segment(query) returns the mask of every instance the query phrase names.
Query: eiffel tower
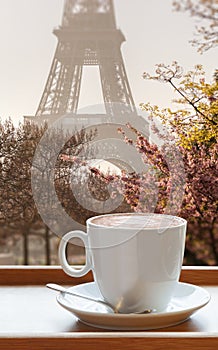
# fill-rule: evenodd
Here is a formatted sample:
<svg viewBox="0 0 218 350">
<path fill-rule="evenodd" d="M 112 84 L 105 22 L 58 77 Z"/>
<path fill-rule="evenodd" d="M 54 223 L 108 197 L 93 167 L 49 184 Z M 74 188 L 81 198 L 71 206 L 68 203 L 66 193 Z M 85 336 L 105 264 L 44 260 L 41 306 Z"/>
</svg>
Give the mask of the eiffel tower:
<svg viewBox="0 0 218 350">
<path fill-rule="evenodd" d="M 97 129 L 97 136 L 89 144 L 89 152 L 91 161 L 102 161 L 106 160 L 120 169 L 125 169 L 130 172 L 144 170 L 144 163 L 135 148 L 127 145 L 117 130 L 118 126 L 122 126 L 128 137 L 129 128 L 125 129 L 126 123 L 130 123 L 146 136 L 148 132 L 147 122 L 141 117 L 137 113 L 127 76 L 121 51 L 121 46 L 125 39 L 124 35 L 116 26 L 113 0 L 65 0 L 61 25 L 53 31 L 58 41 L 52 64 L 38 108 L 34 117 L 24 117 L 38 124 L 46 121 L 51 129 L 59 125 L 65 130 L 74 132 L 78 126 L 86 130 Z M 83 70 L 83 66 L 98 66 L 103 98 L 106 114 L 81 113 L 78 109 Z M 131 138 L 137 137 L 132 131 Z M 52 140 L 54 147 L 56 147 L 55 140 Z M 95 204 L 95 210 L 100 203 Z"/>
<path fill-rule="evenodd" d="M 83 66 L 98 66 L 100 75 L 103 97 L 106 113 L 113 116 L 117 114 L 137 114 L 136 109 L 129 84 L 120 48 L 125 39 L 121 31 L 116 27 L 113 0 L 65 0 L 61 27 L 53 31 L 58 40 L 57 47 L 48 77 L 35 117 L 47 119 L 61 116 L 68 113 L 77 114 L 81 85 Z"/>
</svg>

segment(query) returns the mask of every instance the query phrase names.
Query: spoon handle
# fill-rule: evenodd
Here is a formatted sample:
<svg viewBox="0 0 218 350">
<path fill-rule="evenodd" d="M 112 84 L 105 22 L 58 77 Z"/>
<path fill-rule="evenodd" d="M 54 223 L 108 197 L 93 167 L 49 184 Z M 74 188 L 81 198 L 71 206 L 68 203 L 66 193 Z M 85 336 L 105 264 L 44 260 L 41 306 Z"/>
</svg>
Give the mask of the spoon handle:
<svg viewBox="0 0 218 350">
<path fill-rule="evenodd" d="M 72 292 L 61 286 L 53 283 L 48 283 L 50 284 L 46 284 L 46 287 L 53 290 L 58 291 L 62 293 L 64 293 L 77 297 L 87 300 L 103 304 L 103 305 L 108 307 L 112 309 L 114 311 L 112 307 L 106 302 L 102 300 L 78 294 L 74 292 Z"/>
<path fill-rule="evenodd" d="M 105 301 L 100 299 L 97 299 L 90 297 L 78 294 L 74 292 L 70 291 L 64 287 L 60 285 L 52 283 L 48 283 L 50 284 L 46 284 L 46 287 L 53 290 L 63 293 L 64 293 L 77 297 L 87 300 L 102 304 L 103 305 L 109 308 L 115 313 L 120 313 L 119 308 L 114 307 Z M 149 314 L 157 311 L 155 310 L 157 309 L 146 309 L 143 311 L 135 312 L 132 314 Z"/>
</svg>

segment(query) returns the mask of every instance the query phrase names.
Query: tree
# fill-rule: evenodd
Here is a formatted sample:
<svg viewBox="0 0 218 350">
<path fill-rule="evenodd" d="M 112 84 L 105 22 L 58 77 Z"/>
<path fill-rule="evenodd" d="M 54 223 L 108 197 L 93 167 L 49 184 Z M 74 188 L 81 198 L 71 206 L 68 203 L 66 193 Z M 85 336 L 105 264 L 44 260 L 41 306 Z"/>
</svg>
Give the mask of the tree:
<svg viewBox="0 0 218 350">
<path fill-rule="evenodd" d="M 1 250 L 6 251 L 10 250 L 10 247 L 15 243 L 18 236 L 17 232 L 16 232 L 10 227 L 6 228 L 7 224 L 7 217 L 10 222 L 10 212 L 12 208 L 13 204 L 8 197 L 7 180 L 8 166 L 7 166 L 10 154 L 12 158 L 15 152 L 16 148 L 15 143 L 15 127 L 10 119 L 4 123 L 0 123 L 0 236 Z M 11 192 L 11 190 L 8 191 Z"/>
<path fill-rule="evenodd" d="M 183 163 L 185 168 L 186 180 L 184 196 L 181 208 L 179 208 L 178 214 L 184 217 L 188 220 L 187 246 L 187 255 L 191 258 L 191 262 L 203 264 L 218 265 L 218 169 L 217 165 L 218 155 L 218 84 L 216 73 L 211 84 L 205 82 L 204 73 L 201 66 L 197 66 L 195 70 L 182 75 L 182 70 L 175 61 L 172 66 L 158 65 L 155 76 L 144 74 L 144 78 L 157 80 L 170 84 L 176 92 L 180 94 L 181 98 L 175 102 L 183 105 L 183 109 L 173 111 L 169 108 L 161 110 L 156 106 L 152 106 L 148 103 L 140 105 L 148 112 L 151 120 L 160 119 L 162 123 L 173 137 L 168 145 L 174 140 L 182 156 Z M 163 149 L 158 150 L 158 148 L 148 142 L 139 132 L 135 145 L 142 153 L 149 154 L 150 162 L 162 172 L 159 180 L 159 184 L 165 180 L 166 185 L 163 189 L 163 193 L 160 193 L 159 202 L 155 210 L 159 212 L 166 212 L 164 196 L 166 196 L 171 177 L 167 168 L 165 160 L 163 156 Z M 160 138 L 166 141 L 164 133 L 159 131 L 154 124 L 153 128 Z M 181 79 L 179 85 L 175 84 L 174 79 Z M 135 202 L 131 201 L 132 204 L 135 208 Z"/>
<path fill-rule="evenodd" d="M 0 211 L 5 234 L 5 239 L 8 243 L 13 236 L 18 237 L 22 236 L 23 240 L 24 263 L 28 264 L 29 259 L 28 254 L 28 240 L 31 230 L 36 230 L 37 227 L 44 228 L 43 224 L 41 221 L 32 197 L 30 176 L 31 172 L 31 161 L 34 154 L 35 148 L 44 130 L 33 126 L 28 123 L 21 124 L 16 128 L 11 121 L 7 121 L 1 125 L 2 147 L 2 170 L 0 178 L 1 187 L 0 200 Z"/>
<path fill-rule="evenodd" d="M 218 44 L 218 0 L 175 0 L 173 3 L 175 11 L 186 11 L 192 16 L 197 18 L 202 24 L 196 28 L 196 32 L 195 34 L 196 38 L 191 41 L 192 45 L 198 48 L 198 52 L 202 53 L 208 50 L 217 46 Z"/>
<path fill-rule="evenodd" d="M 179 66 L 177 62 L 173 62 L 172 65 L 158 64 L 156 70 L 156 74 L 152 76 L 146 72 L 142 76 L 146 79 L 155 80 L 161 82 L 168 83 L 176 92 L 180 98 L 175 99 L 174 102 L 183 107 L 174 111 L 172 109 L 168 108 L 160 110 L 157 106 L 151 106 L 150 103 L 141 103 L 141 108 L 147 111 L 151 116 L 160 118 L 162 124 L 170 128 L 170 132 L 174 133 L 175 136 L 179 138 L 179 143 L 185 147 L 190 147 L 197 142 L 209 144 L 216 141 L 218 137 L 218 80 L 215 71 L 213 83 L 206 83 L 205 78 L 205 73 L 201 65 L 196 65 L 194 70 L 183 74 L 182 66 Z M 179 84 L 176 84 L 175 80 L 179 80 Z"/>
<path fill-rule="evenodd" d="M 0 230 L 1 242 L 9 245 L 12 237 L 23 237 L 24 264 L 29 264 L 29 239 L 32 234 L 41 236 L 45 240 L 46 258 L 46 263 L 50 265 L 50 250 L 49 241 L 52 233 L 49 227 L 43 222 L 38 211 L 32 189 L 32 176 L 34 170 L 41 174 L 40 181 L 34 183 L 39 189 L 41 199 L 42 203 L 46 189 L 50 184 L 50 173 L 54 171 L 54 177 L 53 181 L 57 184 L 60 193 L 65 193 L 63 189 L 60 185 L 61 180 L 66 174 L 70 172 L 69 168 L 64 171 L 66 167 L 58 156 L 60 151 L 73 155 L 82 150 L 93 136 L 93 132 L 86 132 L 83 130 L 79 133 L 75 133 L 67 138 L 67 142 L 63 143 L 62 129 L 53 129 L 49 133 L 46 125 L 38 126 L 28 122 L 15 127 L 11 121 L 7 121 L 4 123 L 0 124 L 0 130 L 1 134 L 0 141 L 0 221 L 2 230 Z M 40 143 L 44 135 L 46 135 L 45 147 L 40 147 Z M 33 161 L 37 148 L 39 156 L 35 162 Z M 54 143 L 50 141 L 55 139 L 55 147 L 53 147 Z M 68 201 L 65 197 L 65 202 Z"/>
</svg>

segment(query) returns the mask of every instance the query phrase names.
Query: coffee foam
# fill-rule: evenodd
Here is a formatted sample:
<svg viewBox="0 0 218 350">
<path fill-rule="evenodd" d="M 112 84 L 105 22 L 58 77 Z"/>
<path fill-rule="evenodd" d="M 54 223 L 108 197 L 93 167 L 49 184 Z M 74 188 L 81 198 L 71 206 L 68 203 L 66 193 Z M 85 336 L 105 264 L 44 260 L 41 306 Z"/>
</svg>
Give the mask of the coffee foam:
<svg viewBox="0 0 218 350">
<path fill-rule="evenodd" d="M 119 227 L 136 229 L 149 228 L 163 228 L 179 226 L 183 223 L 183 219 L 171 216 L 156 214 L 115 214 L 113 215 L 106 215 L 93 218 L 91 221 L 93 224 L 106 227 Z"/>
</svg>

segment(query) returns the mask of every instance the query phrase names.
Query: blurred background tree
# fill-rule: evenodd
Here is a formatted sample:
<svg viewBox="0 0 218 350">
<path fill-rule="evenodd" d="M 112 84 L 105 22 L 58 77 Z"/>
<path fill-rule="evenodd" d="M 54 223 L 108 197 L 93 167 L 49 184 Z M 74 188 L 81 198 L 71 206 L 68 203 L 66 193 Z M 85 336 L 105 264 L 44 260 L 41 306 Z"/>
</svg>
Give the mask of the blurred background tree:
<svg viewBox="0 0 218 350">
<path fill-rule="evenodd" d="M 45 259 L 37 260 L 37 263 L 41 263 L 52 264 L 51 257 L 50 240 L 55 236 L 44 223 L 40 216 L 33 197 L 31 179 L 31 174 L 33 170 L 33 163 L 36 169 L 42 176 L 43 181 L 37 183 L 42 199 L 46 189 L 49 185 L 50 177 L 50 172 L 53 171 L 53 163 L 54 157 L 57 158 L 55 169 L 55 178 L 52 180 L 58 182 L 59 193 L 66 197 L 64 203 L 69 203 L 70 198 L 61 184 L 61 179 L 66 179 L 70 172 L 69 165 L 67 169 L 63 161 L 57 157 L 57 150 L 61 149 L 61 145 L 64 152 L 73 155 L 77 155 L 93 137 L 93 132 L 84 132 L 84 130 L 77 132 L 70 136 L 66 144 L 62 146 L 63 135 L 63 131 L 58 129 L 46 134 L 47 137 L 46 148 L 42 148 L 38 163 L 33 161 L 33 157 L 41 139 L 47 129 L 47 125 L 38 126 L 28 122 L 20 123 L 18 127 L 14 126 L 11 120 L 0 124 L 0 242 L 2 251 L 10 251 L 18 241 L 22 240 L 22 257 L 15 255 L 15 263 L 22 263 L 26 264 L 35 263 L 31 256 L 30 251 L 31 240 L 34 235 L 43 238 L 45 251 L 44 253 Z M 77 203 L 70 203 L 72 210 L 77 212 L 78 217 L 78 221 L 82 221 L 83 213 L 77 211 Z M 52 146 L 51 139 L 55 141 L 56 149 Z"/>
<path fill-rule="evenodd" d="M 195 17 L 198 24 L 200 25 L 197 25 L 195 34 L 195 38 L 191 40 L 192 45 L 197 48 L 200 53 L 202 53 L 212 48 L 215 48 L 218 44 L 218 0 L 173 0 L 173 6 L 176 11 L 184 11 L 188 12 L 191 16 Z"/>
</svg>

